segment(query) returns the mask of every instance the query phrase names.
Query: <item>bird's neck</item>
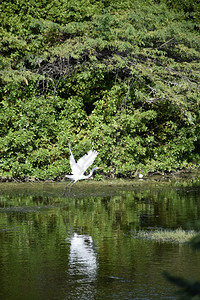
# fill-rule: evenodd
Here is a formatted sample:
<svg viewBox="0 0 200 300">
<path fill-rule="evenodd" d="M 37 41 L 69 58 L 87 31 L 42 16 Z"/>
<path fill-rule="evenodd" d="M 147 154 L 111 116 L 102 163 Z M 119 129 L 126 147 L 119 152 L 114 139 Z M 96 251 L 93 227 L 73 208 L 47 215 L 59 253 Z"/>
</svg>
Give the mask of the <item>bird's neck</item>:
<svg viewBox="0 0 200 300">
<path fill-rule="evenodd" d="M 90 175 L 86 175 L 84 176 L 86 180 L 87 179 L 90 178 L 92 176 L 93 172 L 92 171 L 88 174 Z"/>
<path fill-rule="evenodd" d="M 89 175 L 86 175 L 85 178 L 86 179 L 90 178 L 93 174 L 94 170 L 98 169 L 96 168 L 98 167 L 94 167 L 90 172 Z"/>
</svg>

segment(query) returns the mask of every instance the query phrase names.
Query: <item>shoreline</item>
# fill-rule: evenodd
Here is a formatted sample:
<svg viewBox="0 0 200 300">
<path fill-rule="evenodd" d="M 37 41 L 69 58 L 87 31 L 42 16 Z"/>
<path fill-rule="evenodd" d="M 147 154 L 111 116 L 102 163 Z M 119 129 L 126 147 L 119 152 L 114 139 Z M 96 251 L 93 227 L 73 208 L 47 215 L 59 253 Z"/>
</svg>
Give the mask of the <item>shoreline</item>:
<svg viewBox="0 0 200 300">
<path fill-rule="evenodd" d="M 200 178 L 200 169 L 198 166 L 197 168 L 191 169 L 183 169 L 171 172 L 151 172 L 145 175 L 141 178 L 139 178 L 138 174 L 136 175 L 124 177 L 117 176 L 112 178 L 107 175 L 101 175 L 103 176 L 99 179 L 95 179 L 95 175 L 93 180 L 92 181 L 96 182 L 115 181 L 136 181 L 134 180 L 144 181 L 148 180 L 148 179 L 157 181 L 161 181 L 169 179 L 182 178 L 187 178 L 191 176 L 198 175 L 199 175 Z M 60 176 L 54 179 L 41 179 L 27 176 L 27 177 L 22 178 L 18 178 L 12 177 L 11 178 L 5 177 L 0 177 L 0 183 L 31 183 L 35 183 L 39 182 L 43 183 L 47 182 L 48 183 L 65 182 L 69 182 L 69 180 L 65 180 L 65 177 Z M 91 182 L 90 178 L 89 180 L 86 180 Z"/>
</svg>

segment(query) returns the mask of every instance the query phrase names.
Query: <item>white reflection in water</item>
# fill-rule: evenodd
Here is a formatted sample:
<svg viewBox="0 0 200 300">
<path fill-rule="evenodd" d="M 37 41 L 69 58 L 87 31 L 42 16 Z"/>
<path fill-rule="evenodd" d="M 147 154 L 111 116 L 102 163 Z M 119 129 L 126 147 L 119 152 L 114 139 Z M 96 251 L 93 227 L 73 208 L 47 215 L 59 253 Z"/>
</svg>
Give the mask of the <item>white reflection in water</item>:
<svg viewBox="0 0 200 300">
<path fill-rule="evenodd" d="M 78 299 L 89 299 L 93 300 L 95 298 L 96 290 L 97 265 L 97 257 L 94 248 L 92 237 L 87 235 L 81 235 L 74 233 L 69 240 L 67 239 L 70 243 L 69 265 L 68 272 L 71 278 L 69 278 L 70 285 L 68 288 L 67 295 L 66 299 L 71 299 L 69 300 Z"/>
<path fill-rule="evenodd" d="M 73 275 L 74 275 L 82 277 L 82 279 L 86 279 L 87 277 L 87 281 L 92 281 L 96 279 L 97 269 L 97 259 L 96 254 L 94 250 L 94 247 L 92 237 L 87 235 L 80 235 L 76 233 L 74 233 L 71 238 L 70 252 L 69 263 L 69 270 L 72 276 Z"/>
</svg>

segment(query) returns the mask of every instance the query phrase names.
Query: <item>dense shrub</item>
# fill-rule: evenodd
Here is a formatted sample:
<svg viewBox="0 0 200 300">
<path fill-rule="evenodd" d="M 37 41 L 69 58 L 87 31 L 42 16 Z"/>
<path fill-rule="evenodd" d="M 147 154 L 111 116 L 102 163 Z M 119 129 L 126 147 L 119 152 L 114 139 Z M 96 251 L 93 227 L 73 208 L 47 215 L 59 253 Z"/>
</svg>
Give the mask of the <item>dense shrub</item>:
<svg viewBox="0 0 200 300">
<path fill-rule="evenodd" d="M 131 176 L 142 169 L 144 173 L 162 171 L 174 171 L 179 168 L 199 167 L 200 129 L 199 97 L 200 65 L 200 38 L 197 24 L 198 15 L 194 13 L 198 3 L 191 5 L 177 1 L 124 1 L 64 1 L 60 0 L 35 2 L 22 0 L 15 4 L 11 1 L 3 1 L 1 5 L 0 58 L 1 65 L 0 78 L 0 174 L 1 178 L 16 178 L 35 177 L 41 179 L 62 177 L 66 172 L 70 172 L 68 142 L 71 141 L 75 156 L 79 157 L 91 148 L 98 150 L 99 154 L 96 163 L 101 165 L 103 173 L 112 176 Z"/>
</svg>

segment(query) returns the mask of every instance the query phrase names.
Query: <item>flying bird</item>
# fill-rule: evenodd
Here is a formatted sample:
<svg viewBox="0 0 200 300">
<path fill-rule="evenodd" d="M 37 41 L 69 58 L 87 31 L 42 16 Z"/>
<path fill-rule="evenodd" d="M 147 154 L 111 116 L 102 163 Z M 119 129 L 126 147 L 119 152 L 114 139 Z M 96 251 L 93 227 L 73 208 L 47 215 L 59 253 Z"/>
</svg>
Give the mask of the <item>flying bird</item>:
<svg viewBox="0 0 200 300">
<path fill-rule="evenodd" d="M 76 162 L 72 153 L 70 144 L 69 142 L 70 158 L 70 164 L 72 172 L 71 173 L 73 174 L 69 175 L 65 175 L 65 177 L 70 179 L 72 182 L 71 181 L 69 185 L 71 185 L 71 186 L 79 180 L 87 179 L 91 177 L 95 169 L 96 171 L 97 167 L 95 167 L 90 171 L 89 175 L 84 175 L 84 173 L 90 165 L 92 165 L 94 161 L 98 154 L 98 152 L 96 151 L 91 150 L 86 154 L 82 157 Z"/>
</svg>

